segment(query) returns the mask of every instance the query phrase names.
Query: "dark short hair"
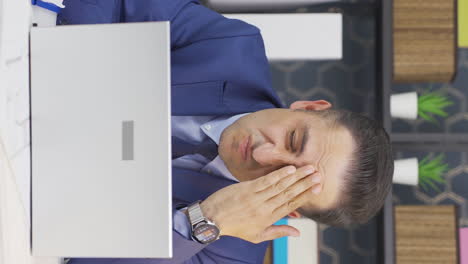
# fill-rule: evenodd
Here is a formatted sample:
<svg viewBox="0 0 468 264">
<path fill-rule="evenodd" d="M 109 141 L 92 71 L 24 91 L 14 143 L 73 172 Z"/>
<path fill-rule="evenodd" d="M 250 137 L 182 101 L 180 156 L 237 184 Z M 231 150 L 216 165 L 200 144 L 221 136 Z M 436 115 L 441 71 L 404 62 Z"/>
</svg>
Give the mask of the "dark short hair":
<svg viewBox="0 0 468 264">
<path fill-rule="evenodd" d="M 316 209 L 299 208 L 298 211 L 304 216 L 325 224 L 343 227 L 366 223 L 380 210 L 391 187 L 394 167 L 394 162 L 390 139 L 384 128 L 375 121 L 370 119 L 363 115 L 344 110 L 327 109 L 318 111 L 306 111 L 321 117 L 335 125 L 346 128 L 351 134 L 355 144 L 352 156 L 348 166 L 345 170 L 344 181 L 341 186 L 339 201 L 333 208 L 319 211 Z"/>
</svg>

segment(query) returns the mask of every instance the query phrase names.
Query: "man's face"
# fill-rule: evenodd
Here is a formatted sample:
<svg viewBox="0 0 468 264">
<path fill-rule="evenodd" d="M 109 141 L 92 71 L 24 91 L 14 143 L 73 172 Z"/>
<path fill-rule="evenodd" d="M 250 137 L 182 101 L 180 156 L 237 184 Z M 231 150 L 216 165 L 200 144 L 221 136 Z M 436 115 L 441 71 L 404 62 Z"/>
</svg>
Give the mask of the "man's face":
<svg viewBox="0 0 468 264">
<path fill-rule="evenodd" d="M 230 172 L 241 181 L 251 180 L 265 175 L 287 165 L 293 165 L 298 168 L 307 165 L 312 165 L 320 175 L 322 190 L 320 194 L 316 195 L 311 192 L 309 201 L 312 202 L 308 205 L 318 209 L 331 208 L 337 200 L 342 177 L 350 159 L 354 142 L 351 135 L 347 129 L 335 125 L 322 119 L 322 117 L 301 111 L 294 111 L 293 103 L 290 109 L 268 109 L 245 115 L 226 129 L 222 134 L 219 146 L 219 154 Z M 315 106 L 300 107 L 294 109 L 302 109 L 317 110 Z M 322 102 L 317 109 L 325 109 L 329 107 L 324 107 Z"/>
</svg>

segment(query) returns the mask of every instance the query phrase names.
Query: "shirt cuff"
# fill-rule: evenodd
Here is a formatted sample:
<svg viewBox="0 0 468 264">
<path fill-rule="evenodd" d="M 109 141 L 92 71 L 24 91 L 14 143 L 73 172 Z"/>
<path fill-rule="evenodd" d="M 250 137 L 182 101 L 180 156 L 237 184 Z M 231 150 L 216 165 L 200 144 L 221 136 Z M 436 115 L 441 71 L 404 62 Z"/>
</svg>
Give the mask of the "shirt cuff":
<svg viewBox="0 0 468 264">
<path fill-rule="evenodd" d="M 191 227 L 187 217 L 182 211 L 183 210 L 176 210 L 173 217 L 173 226 L 176 231 L 184 237 L 189 240 L 193 241 L 191 237 Z"/>
</svg>

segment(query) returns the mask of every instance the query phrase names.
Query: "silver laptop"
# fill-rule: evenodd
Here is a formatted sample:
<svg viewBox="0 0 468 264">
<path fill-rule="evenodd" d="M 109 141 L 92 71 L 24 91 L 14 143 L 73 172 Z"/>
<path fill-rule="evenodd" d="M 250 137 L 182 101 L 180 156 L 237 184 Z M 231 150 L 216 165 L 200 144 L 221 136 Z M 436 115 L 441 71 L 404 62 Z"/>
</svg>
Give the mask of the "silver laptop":
<svg viewBox="0 0 468 264">
<path fill-rule="evenodd" d="M 172 231 L 170 121 L 170 37 L 169 22 L 63 26 L 47 28 L 31 28 L 31 114 L 32 172 L 32 253 L 36 256 L 150 258 L 172 258 Z"/>
</svg>

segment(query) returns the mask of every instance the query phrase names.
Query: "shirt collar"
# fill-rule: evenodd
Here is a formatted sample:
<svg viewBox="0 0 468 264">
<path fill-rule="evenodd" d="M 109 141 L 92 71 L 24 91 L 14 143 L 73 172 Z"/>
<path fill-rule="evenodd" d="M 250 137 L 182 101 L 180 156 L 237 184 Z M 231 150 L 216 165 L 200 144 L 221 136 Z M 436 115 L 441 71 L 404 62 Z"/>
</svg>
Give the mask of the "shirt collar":
<svg viewBox="0 0 468 264">
<path fill-rule="evenodd" d="M 244 114 L 239 114 L 231 117 L 225 116 L 218 117 L 214 119 L 202 124 L 200 127 L 205 134 L 212 139 L 215 143 L 219 145 L 221 135 L 224 130 L 225 129 L 232 124 L 242 117 L 250 113 L 242 113 Z"/>
</svg>

